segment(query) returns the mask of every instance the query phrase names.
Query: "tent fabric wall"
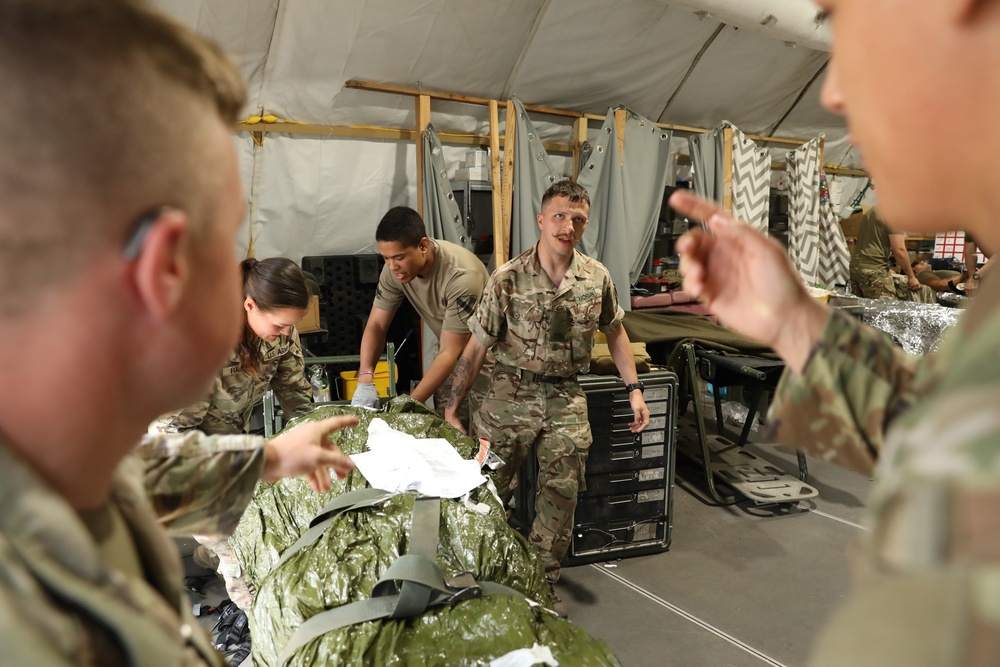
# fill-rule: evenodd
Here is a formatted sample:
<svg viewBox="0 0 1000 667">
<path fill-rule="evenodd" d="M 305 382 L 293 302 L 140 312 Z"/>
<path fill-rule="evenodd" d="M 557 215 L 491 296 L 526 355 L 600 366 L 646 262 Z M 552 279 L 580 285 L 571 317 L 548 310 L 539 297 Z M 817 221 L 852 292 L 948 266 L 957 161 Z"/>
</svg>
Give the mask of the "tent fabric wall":
<svg viewBox="0 0 1000 667">
<path fill-rule="evenodd" d="M 715 201 L 721 204 L 723 200 L 723 133 L 718 127 L 707 132 L 689 137 L 689 150 L 692 166 L 692 178 L 696 193 L 701 197 Z"/>
<path fill-rule="evenodd" d="M 768 231 L 770 195 L 771 157 L 770 150 L 749 139 L 741 130 L 733 126 L 732 197 L 733 216 L 749 223 L 753 228 L 766 235 Z"/>
<path fill-rule="evenodd" d="M 606 117 L 590 159 L 581 172 L 579 183 L 587 189 L 591 199 L 590 221 L 583 237 L 582 251 L 602 262 L 610 272 L 623 308 L 630 310 L 630 289 L 639 277 L 651 249 L 664 192 L 672 166 L 670 151 L 671 132 L 656 127 L 653 122 L 630 111 L 626 114 L 624 140 L 620 151 L 615 129 L 615 115 L 612 109 Z"/>
<path fill-rule="evenodd" d="M 815 138 L 793 151 L 789 152 L 786 158 L 789 181 L 789 223 L 788 246 L 789 254 L 804 283 L 808 285 L 820 284 L 820 257 L 824 250 L 824 245 L 820 236 L 820 138 Z"/>
<path fill-rule="evenodd" d="M 510 257 L 516 257 L 533 246 L 539 240 L 539 232 L 536 215 L 540 211 L 541 199 L 548 187 L 562 178 L 554 167 L 532 122 L 520 101 L 514 98 L 516 128 L 515 133 L 515 148 L 513 164 L 514 188 L 512 203 L 511 240 Z M 513 120 L 507 117 L 507 123 Z"/>
<path fill-rule="evenodd" d="M 360 142 L 337 138 L 315 138 L 274 133 L 268 135 L 255 154 L 248 191 L 254 216 L 249 223 L 255 257 L 285 256 L 299 262 L 303 256 L 362 254 L 375 252 L 375 228 L 382 215 L 394 205 L 416 206 L 415 185 L 405 167 L 416 163 L 415 146 L 412 142 L 380 141 Z"/>
<path fill-rule="evenodd" d="M 474 246 L 473 242 L 469 235 L 454 195 L 446 167 L 441 140 L 432 125 L 428 125 L 424 132 L 423 141 L 423 219 L 428 233 L 432 238 L 449 241 L 463 247 L 471 252 Z"/>
<path fill-rule="evenodd" d="M 642 116 L 664 123 L 710 127 L 727 118 L 749 133 L 766 134 L 784 116 L 777 136 L 793 138 L 825 133 L 830 162 L 856 167 L 858 158 L 845 141 L 845 121 L 822 110 L 818 99 L 828 54 L 803 46 L 792 49 L 762 33 L 724 25 L 714 18 L 699 19 L 690 8 L 641 0 L 513 0 L 509 2 L 437 0 L 415 3 L 398 0 L 283 0 L 150 0 L 156 6 L 219 42 L 235 59 L 250 84 L 245 116 L 268 113 L 303 123 L 412 129 L 417 125 L 413 98 L 348 88 L 344 82 L 354 79 L 502 100 L 516 94 L 524 103 L 599 114 L 611 105 L 624 104 Z M 237 135 L 250 213 L 239 248 L 261 256 L 280 255 L 299 260 L 303 255 L 371 253 L 378 220 L 391 205 L 417 205 L 415 146 L 409 141 L 296 135 L 271 133 L 256 151 L 247 133 Z M 486 108 L 434 99 L 431 119 L 449 152 L 447 133 L 489 134 Z M 536 135 L 547 141 L 569 141 L 571 120 L 548 116 L 535 120 Z M 565 172 L 562 154 L 550 159 L 559 175 Z M 624 43 L 611 36 L 630 35 Z"/>
</svg>

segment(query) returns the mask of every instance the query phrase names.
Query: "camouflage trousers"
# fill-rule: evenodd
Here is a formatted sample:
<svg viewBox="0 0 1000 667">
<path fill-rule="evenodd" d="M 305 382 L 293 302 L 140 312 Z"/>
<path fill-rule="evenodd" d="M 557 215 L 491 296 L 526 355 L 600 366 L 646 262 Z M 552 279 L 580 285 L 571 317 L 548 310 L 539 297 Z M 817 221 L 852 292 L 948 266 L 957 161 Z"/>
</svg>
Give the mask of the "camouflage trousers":
<svg viewBox="0 0 1000 667">
<path fill-rule="evenodd" d="M 903 275 L 891 273 L 888 269 L 873 269 L 850 267 L 850 284 L 852 293 L 858 296 L 871 299 L 886 299 L 935 304 L 937 300 L 935 293 L 930 287 L 922 284 L 920 290 L 913 291 L 909 289 L 907 278 Z"/>
<path fill-rule="evenodd" d="M 227 539 L 220 536 L 214 536 L 194 535 L 195 540 L 218 558 L 218 574 L 224 579 L 229 597 L 241 610 L 248 611 L 252 605 L 255 592 L 250 584 L 243 575 L 241 566 L 232 552 Z"/>
<path fill-rule="evenodd" d="M 507 504 L 517 486 L 517 474 L 524 461 L 533 450 L 538 464 L 534 504 L 535 515 L 528 540 L 540 550 L 547 580 L 553 584 L 560 576 L 560 562 L 569 548 L 578 493 L 582 490 L 586 459 L 592 440 L 585 394 L 577 382 L 570 379 L 557 384 L 524 381 L 497 366 L 493 373 L 491 384 L 480 409 L 472 414 L 472 432 L 474 436 L 489 438 L 494 450 L 507 464 L 496 473 L 495 482 L 502 501 Z"/>
</svg>

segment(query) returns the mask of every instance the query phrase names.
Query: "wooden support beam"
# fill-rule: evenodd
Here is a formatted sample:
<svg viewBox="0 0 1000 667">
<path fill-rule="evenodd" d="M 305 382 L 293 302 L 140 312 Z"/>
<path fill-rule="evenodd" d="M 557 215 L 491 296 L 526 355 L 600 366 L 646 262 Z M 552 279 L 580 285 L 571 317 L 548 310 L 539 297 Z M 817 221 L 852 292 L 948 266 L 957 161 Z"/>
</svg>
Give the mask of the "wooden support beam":
<svg viewBox="0 0 1000 667">
<path fill-rule="evenodd" d="M 237 131 L 283 132 L 290 134 L 310 134 L 345 137 L 369 137 L 383 139 L 412 139 L 412 131 L 387 128 L 370 128 L 283 122 L 267 124 L 259 123 L 253 125 L 244 122 L 236 124 Z M 403 95 L 489 106 L 490 100 L 486 98 L 395 85 L 350 79 L 343 84 L 345 88 Z M 604 122 L 604 116 L 530 104 L 524 104 L 525 110 L 549 115 L 600 121 Z M 677 132 L 701 133 L 708 132 L 707 128 L 667 123 L 654 123 L 656 127 Z M 806 142 L 799 139 L 789 139 L 748 134 L 749 139 L 770 143 L 800 146 Z M 451 143 L 478 145 L 486 143 L 488 137 L 469 135 L 452 135 Z M 545 146 L 562 153 L 569 153 L 573 151 L 571 144 L 552 143 Z M 446 135 L 441 134 L 442 141 Z"/>
<path fill-rule="evenodd" d="M 732 177 L 733 167 L 733 130 L 731 126 L 727 125 L 723 129 L 723 191 L 722 206 L 725 211 L 732 213 L 733 207 L 733 181 Z"/>
<path fill-rule="evenodd" d="M 489 106 L 490 140 L 490 158 L 492 191 L 491 195 L 493 235 L 494 241 L 494 256 L 495 260 L 499 257 L 497 252 L 504 234 L 503 204 L 502 200 L 503 186 L 500 151 L 499 120 L 498 101 L 491 100 Z M 499 262 L 495 261 L 495 266 L 500 266 Z"/>
<path fill-rule="evenodd" d="M 863 170 L 839 167 L 832 165 L 825 165 L 824 170 L 827 174 L 836 175 L 840 175 L 856 177 L 868 177 L 867 172 Z"/>
<path fill-rule="evenodd" d="M 425 96 L 436 99 L 488 106 L 490 100 L 487 98 L 442 92 L 388 84 L 380 84 L 352 79 L 345 82 L 344 86 L 348 88 L 413 96 Z M 553 115 L 577 118 L 586 115 L 580 112 L 540 106 L 524 104 L 524 108 L 529 111 Z"/>
<path fill-rule="evenodd" d="M 516 110 L 512 101 L 507 101 L 506 116 L 504 162 L 502 190 L 502 210 L 500 236 L 494 235 L 495 266 L 499 267 L 510 259 L 510 243 L 512 219 L 513 165 L 515 147 L 516 123 L 515 118 Z"/>
<path fill-rule="evenodd" d="M 233 127 L 236 132 L 246 132 L 263 137 L 269 133 L 300 134 L 331 137 L 366 138 L 384 140 L 415 141 L 418 135 L 414 130 L 367 126 L 342 126 L 278 123 L 267 125 L 251 125 L 240 122 Z M 439 136 L 443 143 L 453 145 L 481 146 L 489 143 L 490 139 L 488 135 L 461 134 L 441 132 Z M 569 142 L 543 142 L 543 146 L 550 152 L 571 153 L 573 148 Z M 501 138 L 501 148 L 503 144 L 503 138 Z"/>
<path fill-rule="evenodd" d="M 615 109 L 615 125 L 618 148 L 619 160 L 619 167 L 623 166 L 624 148 L 625 134 L 627 114 L 627 110 L 623 108 Z"/>
<path fill-rule="evenodd" d="M 487 106 L 489 101 L 487 98 L 434 91 L 410 87 L 387 84 L 382 84 L 352 79 L 345 82 L 344 87 L 347 88 L 419 97 L 427 97 L 433 99 L 454 101 Z"/>
<path fill-rule="evenodd" d="M 574 123 L 574 130 L 573 128 L 574 139 L 572 143 L 572 176 L 574 180 L 578 180 L 581 167 L 580 163 L 582 147 L 587 140 L 588 120 L 585 118 L 579 118 Z"/>
<path fill-rule="evenodd" d="M 424 177 L 423 173 L 424 159 L 423 137 L 426 129 L 430 121 L 430 97 L 425 95 L 418 96 L 415 101 L 416 121 L 416 168 L 417 211 L 422 217 L 424 213 L 423 206 L 423 185 Z"/>
</svg>

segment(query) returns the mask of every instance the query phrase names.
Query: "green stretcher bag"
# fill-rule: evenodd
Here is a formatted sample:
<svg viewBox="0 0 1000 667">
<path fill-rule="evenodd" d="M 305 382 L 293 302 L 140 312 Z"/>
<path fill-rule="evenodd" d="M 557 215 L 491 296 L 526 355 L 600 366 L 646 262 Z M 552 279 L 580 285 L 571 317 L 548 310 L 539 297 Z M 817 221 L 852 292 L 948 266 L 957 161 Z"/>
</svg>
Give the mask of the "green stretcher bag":
<svg viewBox="0 0 1000 667">
<path fill-rule="evenodd" d="M 372 489 L 356 470 L 325 494 L 316 494 L 300 478 L 260 484 L 229 544 L 255 597 L 249 614 L 253 664 L 271 667 L 327 665 L 412 665 L 422 667 L 484 665 L 517 649 L 546 645 L 560 665 L 599 666 L 620 664 L 606 644 L 550 611 L 551 593 L 536 549 L 507 524 L 504 509 L 485 485 L 474 489 L 467 501 L 425 498 L 413 493 L 391 495 Z M 394 428 L 419 438 L 445 438 L 466 459 L 473 457 L 479 446 L 411 398 L 394 398 L 381 413 L 339 405 L 321 408 L 287 426 L 339 414 L 357 414 L 361 424 L 335 434 L 341 449 L 349 455 L 366 451 L 367 431 L 371 418 L 381 418 Z"/>
</svg>

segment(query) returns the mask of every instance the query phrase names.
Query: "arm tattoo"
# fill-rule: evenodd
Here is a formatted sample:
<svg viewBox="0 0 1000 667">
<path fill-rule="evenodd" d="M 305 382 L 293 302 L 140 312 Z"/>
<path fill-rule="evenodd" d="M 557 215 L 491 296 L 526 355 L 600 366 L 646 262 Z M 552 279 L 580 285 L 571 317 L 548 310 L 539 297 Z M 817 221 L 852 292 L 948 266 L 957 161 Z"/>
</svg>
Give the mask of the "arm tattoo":
<svg viewBox="0 0 1000 667">
<path fill-rule="evenodd" d="M 470 365 L 468 361 L 464 358 L 460 358 L 450 378 L 452 387 L 451 395 L 446 408 L 451 408 L 461 401 L 467 389 L 469 369 Z"/>
</svg>

